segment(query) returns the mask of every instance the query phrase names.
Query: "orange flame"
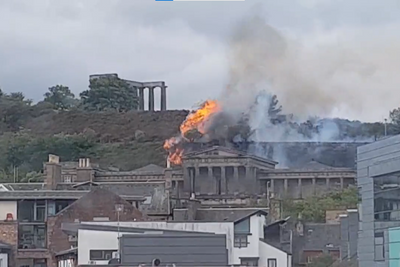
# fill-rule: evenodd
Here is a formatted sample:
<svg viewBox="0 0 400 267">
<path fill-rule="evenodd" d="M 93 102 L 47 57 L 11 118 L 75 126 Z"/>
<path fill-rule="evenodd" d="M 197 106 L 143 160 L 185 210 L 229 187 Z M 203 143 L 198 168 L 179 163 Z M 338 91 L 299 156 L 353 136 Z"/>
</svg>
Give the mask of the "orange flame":
<svg viewBox="0 0 400 267">
<path fill-rule="evenodd" d="M 200 133 L 205 134 L 205 125 L 208 120 L 210 116 L 219 111 L 220 111 L 220 106 L 216 101 L 212 100 L 208 100 L 202 104 L 200 109 L 199 109 L 194 112 L 189 114 L 184 122 L 181 124 L 180 129 L 181 135 L 184 137 L 185 134 L 189 131 L 193 129 L 197 129 Z"/>
<path fill-rule="evenodd" d="M 182 162 L 182 157 L 184 150 L 177 147 L 183 139 L 187 140 L 184 135 L 189 131 L 195 129 L 202 134 L 206 134 L 206 124 L 209 120 L 212 115 L 220 111 L 221 108 L 218 102 L 214 100 L 208 100 L 203 103 L 199 109 L 189 114 L 184 122 L 180 125 L 180 137 L 174 137 L 169 139 L 165 141 L 163 148 L 169 151 L 168 160 L 172 163 L 179 166 Z"/>
</svg>

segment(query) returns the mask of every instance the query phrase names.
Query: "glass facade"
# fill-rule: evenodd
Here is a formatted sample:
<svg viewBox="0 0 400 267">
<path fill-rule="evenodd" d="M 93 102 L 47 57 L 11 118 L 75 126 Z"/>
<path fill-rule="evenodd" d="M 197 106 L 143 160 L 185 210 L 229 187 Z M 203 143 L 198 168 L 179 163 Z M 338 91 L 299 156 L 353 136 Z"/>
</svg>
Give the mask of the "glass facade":
<svg viewBox="0 0 400 267">
<path fill-rule="evenodd" d="M 400 221 L 400 174 L 392 174 L 373 178 L 374 182 L 374 216 L 376 221 Z"/>
</svg>

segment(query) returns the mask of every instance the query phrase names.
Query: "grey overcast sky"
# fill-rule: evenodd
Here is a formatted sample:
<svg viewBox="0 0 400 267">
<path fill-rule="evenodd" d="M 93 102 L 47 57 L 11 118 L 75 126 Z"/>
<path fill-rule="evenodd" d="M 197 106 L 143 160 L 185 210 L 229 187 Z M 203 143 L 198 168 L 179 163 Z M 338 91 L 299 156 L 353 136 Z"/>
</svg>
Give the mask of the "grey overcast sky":
<svg viewBox="0 0 400 267">
<path fill-rule="evenodd" d="M 381 33 L 387 36 L 400 33 L 400 0 L 247 0 L 243 2 L 157 2 L 153 0 L 75 0 L 61 1 L 39 0 L 0 1 L 0 86 L 5 92 L 20 91 L 31 99 L 40 100 L 48 87 L 58 84 L 68 85 L 75 94 L 87 89 L 89 73 L 118 73 L 121 78 L 140 81 L 165 80 L 168 86 L 168 108 L 190 108 L 201 100 L 218 97 L 228 81 L 227 40 L 237 22 L 244 16 L 256 9 L 273 27 L 299 41 L 337 43 L 355 36 L 370 36 L 358 41 L 367 44 Z M 389 109 L 400 106 L 400 88 L 395 91 L 399 77 L 393 77 L 389 75 L 395 68 L 400 73 L 399 61 L 389 60 L 390 70 L 383 69 L 380 78 L 392 80 L 381 89 L 378 82 L 375 88 L 354 88 L 353 101 L 367 101 L 358 110 L 346 111 L 337 111 L 336 115 L 365 120 L 380 120 L 387 115 Z M 391 53 L 400 52 L 400 46 L 393 45 Z M 371 107 L 376 99 L 382 99 L 377 106 Z M 363 87 L 361 82 L 354 87 Z"/>
</svg>

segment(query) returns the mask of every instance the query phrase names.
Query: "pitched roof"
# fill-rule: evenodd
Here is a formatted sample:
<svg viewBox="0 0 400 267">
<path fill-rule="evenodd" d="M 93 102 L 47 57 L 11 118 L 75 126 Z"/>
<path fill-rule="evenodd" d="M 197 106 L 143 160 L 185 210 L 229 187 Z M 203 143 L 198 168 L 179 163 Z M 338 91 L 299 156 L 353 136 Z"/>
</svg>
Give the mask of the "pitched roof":
<svg viewBox="0 0 400 267">
<path fill-rule="evenodd" d="M 66 212 L 71 209 L 73 209 L 78 206 L 83 206 L 87 207 L 93 205 L 98 205 L 99 197 L 104 200 L 106 198 L 108 202 L 102 203 L 107 205 L 114 204 L 109 202 L 111 201 L 117 204 L 125 204 L 132 208 L 132 215 L 137 219 L 143 218 L 143 213 L 132 205 L 125 199 L 121 196 L 103 188 L 99 187 L 93 187 L 92 189 L 76 201 L 62 210 L 58 214 Z"/>
<path fill-rule="evenodd" d="M 0 193 L 0 199 L 4 200 L 25 199 L 79 199 L 89 191 L 79 190 L 24 190 L 19 190 L 17 191 L 5 191 Z"/>
<path fill-rule="evenodd" d="M 164 172 L 164 168 L 160 166 L 154 164 L 150 164 L 145 166 L 134 170 L 133 172 L 143 174 L 163 174 Z"/>
<path fill-rule="evenodd" d="M 256 214 L 263 213 L 261 214 L 267 215 L 267 209 L 249 208 L 207 208 L 209 209 L 203 208 L 197 209 L 195 221 L 230 222 L 239 222 L 243 220 Z M 186 212 L 188 209 L 175 209 L 174 212 L 180 212 L 178 211 Z"/>
<path fill-rule="evenodd" d="M 115 225 L 115 222 L 103 223 L 100 224 L 95 222 L 80 222 L 78 223 L 62 223 L 61 228 L 63 232 L 70 234 L 76 234 L 80 230 L 106 231 L 114 232 L 129 233 L 149 233 L 153 232 L 158 233 L 162 232 L 164 234 L 172 233 L 179 234 L 194 234 L 203 236 L 216 235 L 212 232 L 203 232 L 184 230 L 178 230 L 158 228 L 142 227 L 125 226 L 121 226 Z"/>
<path fill-rule="evenodd" d="M 317 161 L 314 159 L 312 159 L 312 160 L 305 164 L 297 168 L 294 169 L 297 170 L 336 170 L 345 169 L 347 170 L 348 168 L 333 167 L 322 163 Z"/>
<path fill-rule="evenodd" d="M 304 169 L 319 170 L 330 169 L 334 169 L 334 167 L 327 165 L 321 163 L 313 159 L 312 160 L 300 167 L 299 169 Z"/>
</svg>

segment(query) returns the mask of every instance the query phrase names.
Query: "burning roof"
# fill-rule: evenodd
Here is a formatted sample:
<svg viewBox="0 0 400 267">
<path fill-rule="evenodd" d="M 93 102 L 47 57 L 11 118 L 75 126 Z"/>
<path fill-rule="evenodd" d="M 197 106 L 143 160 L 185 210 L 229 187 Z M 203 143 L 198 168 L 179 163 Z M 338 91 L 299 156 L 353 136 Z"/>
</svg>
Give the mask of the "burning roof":
<svg viewBox="0 0 400 267">
<path fill-rule="evenodd" d="M 216 114 L 221 111 L 221 106 L 217 101 L 213 100 L 206 100 L 200 107 L 200 108 L 190 113 L 180 127 L 180 133 L 177 137 L 173 137 L 165 141 L 164 147 L 169 153 L 168 160 L 172 163 L 176 165 L 181 165 L 181 158 L 184 152 L 184 148 L 181 146 L 186 142 L 193 142 L 196 138 L 196 133 L 198 133 L 197 138 L 199 138 L 207 133 L 207 131 L 211 118 Z"/>
</svg>

